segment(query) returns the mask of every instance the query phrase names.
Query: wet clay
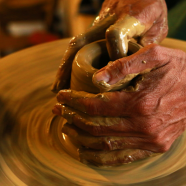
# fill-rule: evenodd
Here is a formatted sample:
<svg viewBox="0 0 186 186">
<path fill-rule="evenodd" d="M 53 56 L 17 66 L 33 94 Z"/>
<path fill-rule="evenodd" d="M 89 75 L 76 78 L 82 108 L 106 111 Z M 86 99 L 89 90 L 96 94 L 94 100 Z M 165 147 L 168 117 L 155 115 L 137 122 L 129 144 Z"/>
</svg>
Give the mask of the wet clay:
<svg viewBox="0 0 186 186">
<path fill-rule="evenodd" d="M 68 88 L 69 88 L 69 85 L 71 70 L 72 63 L 77 52 L 84 46 L 92 42 L 105 38 L 105 33 L 108 27 L 113 24 L 116 20 L 116 16 L 114 15 L 108 15 L 99 23 L 91 27 L 90 28 L 88 31 L 83 34 L 81 34 L 71 39 L 67 49 L 66 50 L 62 59 L 61 65 L 60 65 L 57 73 L 56 78 L 52 86 L 52 91 L 57 92 L 61 89 Z"/>
<path fill-rule="evenodd" d="M 150 69 L 146 69 L 145 71 L 133 74 L 129 74 L 123 79 L 116 83 L 112 85 L 110 85 L 107 83 L 103 81 L 97 82 L 92 78 L 97 71 L 101 68 L 109 64 L 109 63 L 112 64 L 109 57 L 108 50 L 107 52 L 106 40 L 101 40 L 87 45 L 82 48 L 77 54 L 73 62 L 72 68 L 71 79 L 71 89 L 93 93 L 112 91 L 123 89 L 127 87 L 130 83 L 132 79 L 138 75 L 142 75 L 152 70 Z M 134 42 L 130 41 L 128 43 L 128 54 L 132 54 L 138 51 L 141 47 L 141 46 Z"/>
<path fill-rule="evenodd" d="M 105 34 L 106 32 L 107 44 L 107 49 L 111 60 L 115 60 L 116 59 L 121 58 L 127 55 L 128 47 L 128 43 L 131 38 L 136 37 L 142 35 L 145 29 L 145 26 L 140 23 L 135 17 L 127 16 L 119 21 L 116 22 L 117 19 L 115 14 L 109 15 L 111 14 L 106 14 L 108 15 L 104 17 L 101 22 L 95 22 L 97 23 L 93 26 L 86 32 L 77 36 L 72 38 L 66 51 L 62 59 L 62 61 L 61 65 L 60 65 L 57 73 L 56 78 L 52 86 L 52 91 L 57 92 L 61 89 L 68 88 L 69 88 L 69 84 L 70 78 L 71 68 L 73 60 L 77 52 L 84 46 L 92 42 L 100 40 L 105 38 Z"/>
<path fill-rule="evenodd" d="M 55 95 L 50 90 L 56 70 L 60 60 L 68 45 L 69 40 L 67 39 L 36 46 L 0 59 L 0 76 L 1 80 L 0 89 L 0 185 L 3 186 L 64 186 L 110 186 L 114 185 L 123 186 L 147 186 L 152 185 L 154 186 L 165 185 L 169 186 L 186 185 L 186 155 L 186 147 L 185 143 L 186 139 L 185 131 L 174 143 L 169 151 L 161 156 L 151 157 L 146 159 L 122 166 L 102 168 L 91 165 L 88 166 L 78 161 L 79 158 L 77 148 L 71 142 L 67 136 L 61 133 L 61 129 L 66 121 L 62 117 L 57 117 L 52 114 L 51 109 L 56 102 Z M 185 42 L 170 39 L 166 39 L 163 44 L 168 47 L 176 47 L 186 51 L 186 46 Z"/>
<path fill-rule="evenodd" d="M 127 15 L 122 19 L 121 19 L 118 21 L 113 25 L 112 25 L 108 28 L 106 33 L 107 45 L 108 52 L 111 60 L 113 61 L 120 58 L 127 56 L 128 48 L 128 43 L 131 38 L 139 37 L 144 33 L 145 29 L 145 25 L 142 25 L 139 20 L 138 21 L 135 17 Z"/>
<path fill-rule="evenodd" d="M 147 70 L 144 72 L 132 74 L 127 75 L 125 78 L 113 85 L 108 84 L 103 82 L 92 82 L 92 78 L 95 73 L 101 68 L 108 64 L 108 62 L 111 64 L 113 63 L 108 60 L 110 60 L 106 44 L 106 40 L 101 40 L 87 45 L 80 49 L 75 58 L 73 62 L 71 77 L 71 90 L 86 91 L 79 93 L 81 96 L 88 97 L 86 92 L 93 93 L 97 93 L 101 92 L 118 90 L 126 88 L 130 83 L 133 78 L 140 74 L 149 72 L 151 70 Z M 100 166 L 108 166 L 119 165 L 132 162 L 137 160 L 151 156 L 152 152 L 142 150 L 138 149 L 122 149 L 122 145 L 117 148 L 121 150 L 112 151 L 115 149 L 109 149 L 110 151 L 106 152 L 104 148 L 97 152 L 94 150 L 89 151 L 84 149 L 84 147 L 91 147 L 95 140 L 99 140 L 95 137 L 88 133 L 82 136 L 82 132 L 80 130 L 80 135 L 73 130 L 72 127 L 68 130 L 67 130 L 69 128 L 68 124 L 64 126 L 66 130 L 62 131 L 66 134 L 70 136 L 69 137 L 83 146 L 83 148 L 80 148 L 80 160 L 84 163 L 88 162 Z M 105 122 L 101 123 L 102 119 L 101 117 L 89 118 L 89 116 L 85 114 L 81 117 L 81 113 L 77 113 L 70 110 L 64 106 L 61 114 L 66 120 L 67 118 L 68 123 L 72 123 L 72 119 L 75 115 L 83 119 L 86 125 L 84 129 L 89 128 L 91 124 L 95 125 L 96 124 L 104 126 Z M 132 54 L 138 51 L 142 47 L 136 43 L 129 41 L 127 45 L 129 45 L 127 53 Z M 112 147 L 115 141 L 116 147 L 119 142 L 119 140 L 115 137 L 111 136 Z M 107 117 L 107 125 L 114 125 L 112 118 Z M 100 140 L 99 144 L 101 143 L 103 147 L 107 147 L 108 142 L 104 143 L 105 140 L 102 141 Z M 84 145 L 82 142 L 84 138 L 86 139 Z M 76 98 L 74 95 L 71 101 Z M 122 139 L 120 139 L 120 145 L 122 143 Z M 79 97 L 77 92 L 75 95 Z M 118 52 L 124 52 L 122 50 Z M 90 137 L 84 137 L 88 135 Z"/>
</svg>

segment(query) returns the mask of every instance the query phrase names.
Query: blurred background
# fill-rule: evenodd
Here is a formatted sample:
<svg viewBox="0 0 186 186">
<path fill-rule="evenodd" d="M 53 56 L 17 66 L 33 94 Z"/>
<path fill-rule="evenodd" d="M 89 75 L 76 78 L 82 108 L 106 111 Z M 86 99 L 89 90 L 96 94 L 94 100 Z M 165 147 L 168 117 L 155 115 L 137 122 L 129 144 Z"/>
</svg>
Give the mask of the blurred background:
<svg viewBox="0 0 186 186">
<path fill-rule="evenodd" d="M 74 36 L 83 32 L 90 26 L 97 15 L 99 11 L 104 0 L 0 0 L 0 58 L 17 51 L 22 49 L 43 43 Z M 186 40 L 186 0 L 166 0 L 169 12 L 168 16 L 169 28 L 169 33 L 168 37 Z"/>
<path fill-rule="evenodd" d="M 52 41 L 57 40 L 62 38 L 71 37 L 80 33 L 84 32 L 92 23 L 99 11 L 103 0 L 0 0 L 0 56 L 1 58 L 7 55 L 22 49 L 43 43 Z"/>
</svg>

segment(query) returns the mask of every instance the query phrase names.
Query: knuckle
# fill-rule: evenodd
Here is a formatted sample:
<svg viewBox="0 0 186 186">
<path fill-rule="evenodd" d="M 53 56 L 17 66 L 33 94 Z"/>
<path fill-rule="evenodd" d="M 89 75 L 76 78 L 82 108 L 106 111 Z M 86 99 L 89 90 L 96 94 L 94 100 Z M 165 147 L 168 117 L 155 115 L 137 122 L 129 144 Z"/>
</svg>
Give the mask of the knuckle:
<svg viewBox="0 0 186 186">
<path fill-rule="evenodd" d="M 138 113 L 140 113 L 140 115 L 146 116 L 150 115 L 150 111 L 145 103 L 141 103 L 137 105 L 137 109 L 136 107 Z"/>
<path fill-rule="evenodd" d="M 122 72 L 123 68 L 123 64 L 121 60 L 119 59 L 115 60 L 117 61 L 111 62 L 113 63 L 108 65 L 108 66 L 110 70 L 110 74 L 114 75 L 113 76 L 113 77 L 117 77 L 118 75 L 123 74 Z"/>
<path fill-rule="evenodd" d="M 170 146 L 166 144 L 162 144 L 164 145 L 161 145 L 158 151 L 162 153 L 167 152 L 169 150 Z"/>
<path fill-rule="evenodd" d="M 155 135 L 154 135 L 156 130 L 156 126 L 154 122 L 147 118 L 144 119 L 144 117 L 140 117 L 140 121 L 141 125 L 135 126 L 135 127 L 138 132 L 140 132 L 148 138 L 153 139 Z"/>
<path fill-rule="evenodd" d="M 154 125 L 149 122 L 148 122 L 143 125 L 143 129 L 141 130 L 143 133 L 144 134 L 147 136 L 152 137 L 154 140 L 155 134 L 154 136 L 155 131 L 154 133 L 155 130 L 153 126 Z"/>
<path fill-rule="evenodd" d="M 156 150 L 158 153 L 162 153 L 167 152 L 170 148 L 171 145 L 170 145 L 169 141 L 166 140 L 166 138 L 162 138 L 160 134 L 159 134 L 155 135 L 155 136 L 152 141 L 152 143 L 155 147 L 156 145 Z"/>
<path fill-rule="evenodd" d="M 170 145 L 165 143 L 161 143 L 159 144 L 158 144 L 157 148 L 157 152 L 162 153 L 166 152 L 170 149 Z"/>
<path fill-rule="evenodd" d="M 152 115 L 154 107 L 154 106 L 151 101 L 145 98 L 142 99 L 137 103 L 135 108 L 136 112 L 143 116 L 147 116 Z"/>
<path fill-rule="evenodd" d="M 161 133 L 158 131 L 160 131 L 159 126 L 161 125 L 161 121 L 158 120 L 150 116 L 151 117 L 145 117 L 145 120 L 143 122 L 142 128 L 143 127 L 141 131 L 147 136 L 152 140 L 150 141 L 158 142 Z"/>
<path fill-rule="evenodd" d="M 152 55 L 153 56 L 158 56 L 162 53 L 160 52 L 161 50 L 161 46 L 160 46 L 156 44 L 152 44 L 150 48 L 150 52 Z"/>
</svg>

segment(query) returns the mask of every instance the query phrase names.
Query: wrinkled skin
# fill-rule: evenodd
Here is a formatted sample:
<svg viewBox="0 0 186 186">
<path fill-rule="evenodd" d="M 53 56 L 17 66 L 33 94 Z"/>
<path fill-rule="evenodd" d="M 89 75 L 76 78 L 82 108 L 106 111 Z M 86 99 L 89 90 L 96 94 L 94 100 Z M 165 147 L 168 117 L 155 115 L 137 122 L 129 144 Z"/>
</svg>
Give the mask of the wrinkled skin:
<svg viewBox="0 0 186 186">
<path fill-rule="evenodd" d="M 168 150 L 176 138 L 185 130 L 186 122 L 186 85 L 185 81 L 186 77 L 186 53 L 180 50 L 174 49 L 169 49 L 155 44 L 151 44 L 132 55 L 115 61 L 112 65 L 105 67 L 103 71 L 107 78 L 109 77 L 109 82 L 115 82 L 122 78 L 127 74 L 141 71 L 148 68 L 154 68 L 151 72 L 144 75 L 142 79 L 139 83 L 138 91 L 130 92 L 123 90 L 112 92 L 108 92 L 97 94 L 88 94 L 84 92 L 79 93 L 79 92 L 72 90 L 61 90 L 57 96 L 57 100 L 66 106 L 56 105 L 52 111 L 56 114 L 64 116 L 69 122 L 74 124 L 78 127 L 94 136 L 101 136 L 95 139 L 103 141 L 103 148 L 111 150 L 129 148 L 142 149 L 157 152 L 164 152 Z M 118 138 L 112 140 L 112 136 L 117 136 Z M 75 115 L 73 111 L 74 108 L 77 112 Z M 146 60 L 146 63 L 141 62 Z M 103 80 L 105 78 L 102 74 Z M 108 139 L 111 143 L 107 141 Z"/>
<path fill-rule="evenodd" d="M 116 13 L 116 21 L 105 31 L 107 42 L 114 46 L 113 37 L 119 38 L 117 30 L 121 25 L 121 29 L 126 27 L 129 32 L 124 33 L 124 42 L 126 46 L 128 39 L 134 37 L 145 47 L 136 53 L 128 57 L 120 58 L 101 69 L 94 75 L 94 82 L 106 81 L 109 84 L 115 84 L 129 74 L 135 73 L 139 73 L 147 69 L 154 69 L 150 72 L 139 77 L 138 81 L 132 83 L 129 88 L 113 92 L 108 92 L 97 94 L 97 95 L 84 92 L 79 92 L 72 90 L 60 90 L 57 96 L 57 101 L 63 105 L 58 104 L 54 106 L 53 113 L 62 116 L 67 119 L 68 123 L 73 123 L 75 127 L 66 125 L 63 132 L 69 135 L 74 134 L 71 137 L 87 148 L 84 152 L 85 160 L 88 157 L 94 157 L 89 161 L 96 162 L 95 155 L 98 155 L 97 150 L 101 150 L 99 157 L 102 164 L 113 164 L 130 162 L 150 156 L 150 152 L 160 153 L 167 151 L 178 136 L 185 130 L 186 116 L 185 110 L 186 104 L 185 85 L 186 67 L 186 55 L 183 51 L 165 48 L 152 43 L 159 43 L 166 37 L 168 29 L 167 24 L 167 10 L 164 0 L 105 0 L 99 16 L 95 21 L 95 26 L 102 22 L 108 14 Z M 128 15 L 137 19 L 146 28 L 140 32 L 135 32 L 135 25 L 129 27 L 123 23 L 125 19 Z M 58 82 L 68 76 L 62 72 L 68 72 L 63 64 L 61 73 L 57 78 Z M 108 158 L 110 162 L 104 162 L 105 152 L 112 152 Z M 64 89 L 63 84 L 57 83 L 60 85 L 55 90 Z M 136 149 L 131 153 L 126 153 L 128 149 Z M 67 61 L 66 66 L 70 67 L 72 62 Z M 115 151 L 123 155 L 119 155 L 115 157 Z M 132 87 L 137 87 L 136 91 L 132 91 Z"/>
<path fill-rule="evenodd" d="M 166 36 L 168 31 L 167 20 L 167 9 L 166 4 L 164 0 L 112 0 L 105 0 L 99 15 L 100 17 L 95 22 L 100 21 L 109 13 L 115 13 L 117 17 L 117 21 L 116 21 L 115 25 L 121 23 L 123 19 L 125 19 L 126 15 L 132 16 L 139 20 L 141 24 L 145 25 L 145 31 L 139 35 L 140 39 L 140 43 L 144 46 L 145 46 L 152 43 L 158 43 L 162 41 Z M 106 37 L 111 33 L 115 26 L 114 25 L 110 27 L 113 29 L 108 29 L 108 31 Z M 127 34 L 126 37 L 128 37 Z M 131 29 L 133 28 L 128 28 Z"/>
<path fill-rule="evenodd" d="M 128 43 L 128 39 L 135 37 L 139 43 L 145 46 L 152 43 L 158 43 L 162 41 L 166 36 L 168 31 L 167 20 L 167 10 L 166 5 L 164 0 L 105 0 L 99 15 L 95 20 L 94 25 L 86 32 L 77 36 L 72 38 L 66 51 L 62 59 L 62 62 L 57 72 L 55 81 L 52 86 L 52 91 L 57 92 L 62 89 L 69 88 L 70 76 L 71 72 L 71 68 L 73 60 L 77 52 L 85 45 L 91 42 L 102 39 L 106 38 L 108 45 L 110 55 L 113 61 L 126 55 L 114 55 L 117 53 L 118 43 L 122 43 L 123 50 L 127 49 Z M 135 23 L 131 25 L 126 24 L 130 21 L 132 17 L 139 21 L 139 23 Z M 108 21 L 106 20 L 108 16 L 114 14 L 116 14 Z M 140 25 L 144 26 L 144 29 L 140 29 Z M 126 18 L 129 16 L 129 19 Z M 123 52 L 119 52 L 120 54 Z"/>
</svg>

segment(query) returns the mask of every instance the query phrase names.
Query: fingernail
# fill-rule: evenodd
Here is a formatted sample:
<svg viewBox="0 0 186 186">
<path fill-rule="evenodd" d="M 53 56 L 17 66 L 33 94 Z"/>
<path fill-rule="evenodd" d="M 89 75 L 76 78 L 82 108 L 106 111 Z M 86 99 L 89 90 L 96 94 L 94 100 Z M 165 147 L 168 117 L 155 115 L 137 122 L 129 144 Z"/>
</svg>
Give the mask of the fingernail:
<svg viewBox="0 0 186 186">
<path fill-rule="evenodd" d="M 101 81 L 105 81 L 107 84 L 110 80 L 110 76 L 107 72 L 106 70 L 101 70 L 103 71 L 99 71 L 95 74 L 94 78 L 97 82 Z"/>
</svg>

